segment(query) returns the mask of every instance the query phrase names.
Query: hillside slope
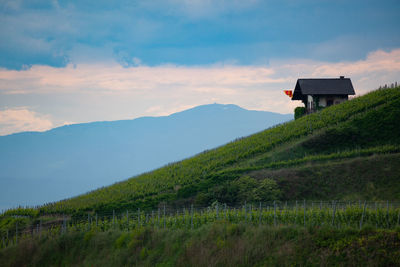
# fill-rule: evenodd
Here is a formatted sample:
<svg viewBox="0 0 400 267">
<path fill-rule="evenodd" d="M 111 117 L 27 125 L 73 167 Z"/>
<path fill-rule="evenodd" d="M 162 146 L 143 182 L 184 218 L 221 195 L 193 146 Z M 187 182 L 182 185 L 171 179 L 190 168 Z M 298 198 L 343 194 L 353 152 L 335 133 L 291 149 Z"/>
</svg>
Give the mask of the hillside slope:
<svg viewBox="0 0 400 267">
<path fill-rule="evenodd" d="M 102 188 L 74 198 L 47 205 L 41 208 L 41 212 L 74 212 L 96 210 L 117 210 L 141 208 L 147 209 L 154 208 L 162 202 L 177 205 L 184 203 L 195 203 L 199 205 L 208 205 L 217 200 L 224 203 L 235 204 L 245 200 L 241 195 L 250 195 L 252 189 L 262 186 L 264 178 L 273 177 L 283 195 L 274 196 L 281 198 L 350 198 L 367 197 L 400 199 L 398 182 L 395 174 L 399 172 L 398 155 L 400 151 L 400 125 L 398 121 L 400 114 L 400 88 L 375 91 L 342 104 L 327 108 L 320 112 L 277 126 L 187 159 L 135 177 L 108 187 Z M 328 168 L 322 165 L 309 169 L 316 173 L 312 177 L 319 177 L 321 181 L 332 179 L 331 185 L 336 184 L 335 194 L 321 194 L 321 182 L 314 178 L 315 185 L 311 186 L 305 181 L 289 182 L 283 172 L 271 172 L 275 170 L 306 166 L 316 163 L 331 162 L 335 160 L 339 162 L 329 167 L 337 170 L 345 169 L 349 177 L 353 171 L 350 166 L 354 166 L 354 174 L 349 185 L 342 181 L 342 172 L 338 171 L 334 175 L 321 171 Z M 392 190 L 387 194 L 377 187 L 383 183 L 366 180 L 361 184 L 375 188 L 375 193 L 368 195 L 362 187 L 356 185 L 363 177 L 362 172 L 369 173 L 375 168 L 378 180 L 383 177 L 386 166 L 390 166 L 391 187 L 385 189 Z M 350 158 L 358 158 L 359 165 L 354 165 Z M 259 201 L 270 200 L 270 196 L 264 195 Z M 368 160 L 376 160 L 380 164 L 371 165 Z M 389 165 L 385 165 L 386 160 L 394 161 Z M 390 154 L 387 159 L 382 154 Z M 345 188 L 353 188 L 345 193 Z M 367 160 L 372 155 L 378 155 Z M 261 175 L 261 169 L 266 175 Z"/>
<path fill-rule="evenodd" d="M 52 266 L 56 265 L 119 266 L 131 265 L 146 266 L 164 265 L 179 266 L 275 266 L 299 264 L 304 265 L 396 266 L 400 264 L 399 244 L 400 150 L 398 118 L 400 114 L 400 88 L 376 91 L 348 102 L 230 143 L 190 158 L 86 194 L 33 209 L 10 210 L 0 216 L 0 232 L 3 242 L 0 248 L 0 261 L 6 266 Z M 216 201 L 229 204 L 220 206 Z M 342 201 L 324 201 L 320 200 L 346 200 Z"/>
<path fill-rule="evenodd" d="M 46 132 L 29 132 L 0 137 L 0 210 L 21 205 L 35 205 L 58 200 L 75 195 L 81 194 L 98 187 L 108 185 L 137 174 L 152 170 L 168 163 L 188 157 L 205 150 L 224 144 L 237 138 L 251 134 L 276 124 L 292 119 L 292 115 L 284 115 L 270 112 L 246 110 L 234 105 L 211 104 L 197 107 L 164 117 L 145 117 L 132 120 L 90 123 L 70 125 L 56 128 Z"/>
</svg>

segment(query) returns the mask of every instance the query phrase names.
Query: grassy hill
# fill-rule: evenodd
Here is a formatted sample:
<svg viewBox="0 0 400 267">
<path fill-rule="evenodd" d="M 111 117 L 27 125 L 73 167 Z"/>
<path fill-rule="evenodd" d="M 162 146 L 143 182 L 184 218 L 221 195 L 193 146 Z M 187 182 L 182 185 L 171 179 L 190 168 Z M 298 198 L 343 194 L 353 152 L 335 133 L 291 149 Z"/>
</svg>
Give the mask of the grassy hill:
<svg viewBox="0 0 400 267">
<path fill-rule="evenodd" d="M 7 233 L 7 244 L 0 249 L 0 261 L 6 266 L 58 266 L 71 265 L 94 266 L 249 266 L 315 265 L 334 266 L 340 265 L 395 266 L 400 264 L 398 245 L 400 241 L 400 122 L 400 88 L 375 91 L 347 102 L 266 130 L 190 158 L 86 194 L 36 208 L 10 210 L 0 216 L 0 233 L 3 238 Z M 204 207 L 211 205 L 213 209 L 198 209 L 197 213 L 181 210 L 166 217 L 154 216 L 152 210 L 165 204 L 171 208 L 191 205 Z M 272 202 L 282 200 L 280 208 L 276 213 L 276 203 L 257 209 L 258 205 L 225 210 L 218 215 L 218 202 L 233 206 L 245 203 Z M 303 199 L 303 205 L 286 206 L 286 201 Z M 347 205 L 347 201 L 360 199 L 374 202 L 355 203 Z M 67 214 L 71 219 L 67 230 L 64 216 L 59 214 Z M 43 233 L 38 231 L 39 223 L 46 229 Z M 342 200 L 342 202 L 324 202 L 320 200 Z M 377 205 L 377 200 L 391 200 Z M 314 205 L 316 200 L 320 203 L 319 208 Z"/>
<path fill-rule="evenodd" d="M 70 213 L 82 211 L 94 211 L 135 209 L 139 207 L 143 209 L 155 208 L 161 203 L 172 205 L 180 205 L 190 203 L 205 206 L 217 201 L 229 204 L 236 204 L 245 201 L 263 201 L 270 200 L 269 195 L 253 200 L 251 194 L 243 192 L 259 187 L 266 178 L 272 178 L 277 184 L 282 194 L 273 197 L 289 200 L 298 199 L 354 199 L 363 198 L 400 200 L 399 172 L 400 132 L 400 92 L 399 88 L 375 91 L 342 104 L 330 107 L 321 111 L 281 125 L 277 126 L 187 159 L 132 178 L 108 187 L 101 188 L 86 194 L 40 207 L 40 213 Z"/>
</svg>

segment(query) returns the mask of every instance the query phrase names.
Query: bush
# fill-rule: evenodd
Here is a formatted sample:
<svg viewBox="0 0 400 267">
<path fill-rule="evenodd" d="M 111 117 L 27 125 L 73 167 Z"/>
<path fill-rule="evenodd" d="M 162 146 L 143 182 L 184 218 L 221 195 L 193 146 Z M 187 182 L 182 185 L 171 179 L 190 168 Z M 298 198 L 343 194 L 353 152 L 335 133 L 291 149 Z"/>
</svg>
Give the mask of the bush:
<svg viewBox="0 0 400 267">
<path fill-rule="evenodd" d="M 278 200 L 281 196 L 281 192 L 275 180 L 267 178 L 260 181 L 260 182 L 258 187 L 253 190 L 253 196 L 255 201 L 269 201 Z"/>
<path fill-rule="evenodd" d="M 294 116 L 295 120 L 305 115 L 306 111 L 305 107 L 296 107 L 294 111 Z"/>
<path fill-rule="evenodd" d="M 251 203 L 254 199 L 253 200 L 253 196 L 251 193 L 253 190 L 257 188 L 258 184 L 257 180 L 251 177 L 246 175 L 246 176 L 241 177 L 232 182 L 231 187 L 232 185 L 234 189 L 235 188 L 238 203 L 242 203 L 246 201 Z"/>
<path fill-rule="evenodd" d="M 231 186 L 236 189 L 236 198 L 237 196 L 236 203 L 242 203 L 246 201 L 248 202 L 271 201 L 279 199 L 281 196 L 281 192 L 275 180 L 267 178 L 260 181 L 257 180 L 252 177 L 246 175 L 232 182 Z"/>
</svg>

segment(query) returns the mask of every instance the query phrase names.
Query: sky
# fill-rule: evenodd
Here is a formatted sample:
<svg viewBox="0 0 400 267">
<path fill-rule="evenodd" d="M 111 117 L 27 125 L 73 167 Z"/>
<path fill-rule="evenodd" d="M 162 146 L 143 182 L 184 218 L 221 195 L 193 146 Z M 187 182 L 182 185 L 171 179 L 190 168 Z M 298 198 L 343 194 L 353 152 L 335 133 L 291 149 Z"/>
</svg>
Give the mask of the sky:
<svg viewBox="0 0 400 267">
<path fill-rule="evenodd" d="M 0 0 L 0 136 L 23 131 L 42 131 L 67 124 L 109 120 L 133 119 L 142 116 L 161 116 L 196 106 L 209 103 L 235 104 L 247 109 L 291 113 L 300 102 L 290 100 L 282 91 L 293 89 L 298 78 L 326 78 L 344 76 L 351 78 L 357 94 L 361 95 L 382 85 L 400 82 L 400 0 L 361 1 L 323 0 L 166 0 L 80 1 Z"/>
</svg>

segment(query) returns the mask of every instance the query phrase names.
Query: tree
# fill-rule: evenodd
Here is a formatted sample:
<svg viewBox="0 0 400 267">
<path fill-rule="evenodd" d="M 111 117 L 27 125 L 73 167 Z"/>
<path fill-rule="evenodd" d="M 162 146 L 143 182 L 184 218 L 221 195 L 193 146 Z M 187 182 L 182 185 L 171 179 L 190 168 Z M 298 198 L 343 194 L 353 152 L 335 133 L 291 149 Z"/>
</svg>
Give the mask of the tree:
<svg viewBox="0 0 400 267">
<path fill-rule="evenodd" d="M 232 186 L 235 192 L 236 190 L 237 194 L 237 197 L 238 203 L 242 203 L 246 201 L 249 202 L 254 201 L 253 196 L 252 194 L 253 190 L 257 188 L 258 184 L 257 180 L 251 177 L 246 175 L 247 176 L 243 176 L 236 180 L 232 182 Z"/>
</svg>

